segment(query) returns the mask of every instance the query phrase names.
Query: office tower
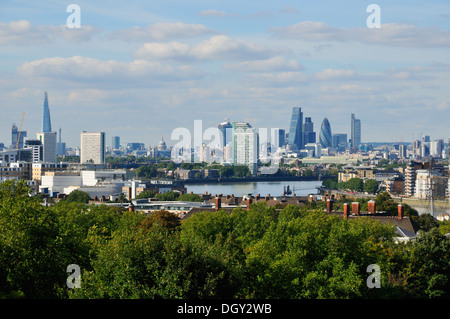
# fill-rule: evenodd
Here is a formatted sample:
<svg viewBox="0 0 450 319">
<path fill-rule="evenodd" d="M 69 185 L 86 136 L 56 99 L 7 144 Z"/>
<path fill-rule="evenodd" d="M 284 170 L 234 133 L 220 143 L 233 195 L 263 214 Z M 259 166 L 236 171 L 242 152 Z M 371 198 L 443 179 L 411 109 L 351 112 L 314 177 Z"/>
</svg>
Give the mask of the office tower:
<svg viewBox="0 0 450 319">
<path fill-rule="evenodd" d="M 286 134 L 284 129 L 277 129 L 278 142 L 278 146 L 281 147 L 283 147 L 286 143 Z"/>
<path fill-rule="evenodd" d="M 25 149 L 31 149 L 31 160 L 34 164 L 35 163 L 43 162 L 43 147 L 42 143 L 39 139 L 35 140 L 34 140 L 29 139 L 25 141 Z"/>
<path fill-rule="evenodd" d="M 43 148 L 43 157 L 42 161 L 45 163 L 57 163 L 57 133 L 55 132 L 43 132 L 41 133 L 37 133 L 37 139 L 42 142 Z"/>
<path fill-rule="evenodd" d="M 333 139 L 332 147 L 341 152 L 344 151 L 347 147 L 347 134 L 339 133 L 337 133 L 332 135 L 332 141 Z"/>
<path fill-rule="evenodd" d="M 112 149 L 119 149 L 120 147 L 120 137 L 118 136 L 113 136 L 112 139 Z"/>
<path fill-rule="evenodd" d="M 288 146 L 293 150 L 300 150 L 304 147 L 303 128 L 303 114 L 300 107 L 293 107 L 289 131 L 288 142 Z"/>
<path fill-rule="evenodd" d="M 258 138 L 257 134 L 250 124 L 241 122 L 232 122 L 232 143 L 233 147 L 232 154 L 232 165 L 244 165 L 248 166 L 250 171 L 252 175 L 256 175 L 257 171 L 258 147 Z"/>
<path fill-rule="evenodd" d="M 14 149 L 18 148 L 19 149 L 23 148 L 24 144 L 24 138 L 27 137 L 27 132 L 25 131 L 19 131 L 16 125 L 14 124 L 12 125 L 11 134 L 11 148 Z M 19 142 L 17 145 L 17 141 L 19 140 Z"/>
<path fill-rule="evenodd" d="M 351 148 L 357 148 L 361 142 L 361 124 L 360 119 L 356 119 L 354 114 L 352 112 L 351 117 Z"/>
<path fill-rule="evenodd" d="M 84 163 L 103 164 L 105 163 L 105 132 L 89 132 L 83 131 L 80 136 L 81 138 L 81 148 L 80 163 Z"/>
<path fill-rule="evenodd" d="M 308 144 L 309 143 L 315 143 L 316 141 L 316 133 L 314 132 L 313 123 L 310 117 L 305 117 L 305 122 L 303 127 L 303 131 L 304 145 Z"/>
<path fill-rule="evenodd" d="M 324 118 L 323 122 L 322 123 L 320 132 L 319 137 L 319 141 L 322 147 L 324 148 L 328 148 L 332 147 L 332 136 L 331 127 L 327 118 Z"/>
<path fill-rule="evenodd" d="M 48 102 L 48 96 L 46 91 L 45 94 L 44 99 L 43 118 L 43 123 L 42 132 L 45 133 L 52 132 L 51 126 L 51 122 L 50 113 Z"/>
</svg>

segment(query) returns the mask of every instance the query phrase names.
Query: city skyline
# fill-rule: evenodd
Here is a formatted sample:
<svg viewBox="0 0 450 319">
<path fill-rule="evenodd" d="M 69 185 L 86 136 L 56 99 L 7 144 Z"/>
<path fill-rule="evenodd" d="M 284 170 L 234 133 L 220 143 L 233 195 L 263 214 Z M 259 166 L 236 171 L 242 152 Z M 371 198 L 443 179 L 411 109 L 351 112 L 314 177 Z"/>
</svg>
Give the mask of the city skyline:
<svg viewBox="0 0 450 319">
<path fill-rule="evenodd" d="M 181 2 L 152 4 L 130 1 L 125 4 L 100 1 L 93 3 L 78 1 L 81 12 L 81 28 L 70 29 L 66 26 L 67 6 L 54 1 L 39 2 L 23 1 L 19 3 L 3 3 L 0 15 L 0 43 L 2 47 L 0 70 L 0 103 L 3 115 L 0 119 L 0 142 L 9 145 L 11 124 L 19 122 L 24 111 L 23 129 L 30 137 L 42 130 L 42 93 L 49 92 L 53 128 L 62 128 L 67 146 L 79 146 L 79 135 L 82 130 L 106 132 L 109 142 L 112 136 L 120 136 L 122 142 L 140 142 L 146 145 L 157 145 L 162 135 L 171 146 L 170 133 L 177 127 L 192 128 L 194 120 L 201 119 L 206 127 L 216 127 L 224 118 L 250 123 L 255 127 L 278 127 L 288 131 L 291 108 L 299 105 L 317 126 L 327 117 L 334 131 L 351 136 L 348 118 L 353 112 L 363 124 L 361 142 L 411 142 L 425 135 L 447 140 L 448 134 L 442 120 L 450 115 L 448 90 L 450 59 L 447 53 L 450 42 L 450 4 L 443 1 L 416 2 L 405 5 L 398 1 L 378 1 L 382 26 L 378 29 L 369 29 L 365 23 L 370 14 L 366 10 L 368 4 L 353 0 L 338 5 L 329 0 L 318 3 L 258 2 L 258 6 L 230 1 L 226 3 Z"/>
</svg>

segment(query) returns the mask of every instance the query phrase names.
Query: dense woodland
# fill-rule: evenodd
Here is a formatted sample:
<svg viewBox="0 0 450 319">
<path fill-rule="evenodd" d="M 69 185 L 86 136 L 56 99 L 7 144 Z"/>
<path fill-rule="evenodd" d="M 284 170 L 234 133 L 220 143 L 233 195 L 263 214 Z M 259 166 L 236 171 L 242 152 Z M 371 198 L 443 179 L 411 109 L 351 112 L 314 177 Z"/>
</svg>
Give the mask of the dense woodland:
<svg viewBox="0 0 450 319">
<path fill-rule="evenodd" d="M 23 182 L 8 181 L 0 184 L 0 295 L 4 298 L 271 298 L 450 298 L 450 240 L 444 234 L 450 232 L 449 222 L 423 223 L 419 238 L 412 242 L 396 244 L 394 229 L 367 218 L 346 220 L 339 217 L 325 214 L 320 207 L 288 207 L 281 209 L 260 204 L 251 206 L 249 211 L 237 207 L 230 215 L 224 211 L 199 213 L 181 222 L 172 214 L 162 211 L 147 215 L 104 205 L 96 206 L 69 200 L 62 201 L 52 206 L 42 205 L 40 199 L 29 196 L 29 190 Z M 69 289 L 66 283 L 69 274 L 66 267 L 71 264 L 78 264 L 81 270 L 81 287 Z M 367 266 L 377 264 L 381 271 L 381 288 L 369 288 Z"/>
</svg>

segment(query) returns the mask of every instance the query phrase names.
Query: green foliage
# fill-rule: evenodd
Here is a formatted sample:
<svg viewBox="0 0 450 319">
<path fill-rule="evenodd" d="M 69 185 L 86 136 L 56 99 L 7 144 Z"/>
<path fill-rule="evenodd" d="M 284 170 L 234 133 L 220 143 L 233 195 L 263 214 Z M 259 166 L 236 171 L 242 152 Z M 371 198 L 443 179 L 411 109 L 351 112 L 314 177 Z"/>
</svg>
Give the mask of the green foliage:
<svg viewBox="0 0 450 319">
<path fill-rule="evenodd" d="M 369 179 L 364 182 L 364 186 L 363 187 L 364 191 L 370 194 L 374 194 L 377 192 L 378 188 L 378 183 L 376 180 L 372 179 Z"/>
<path fill-rule="evenodd" d="M 144 191 L 140 193 L 136 196 L 136 199 L 141 199 L 152 198 L 156 195 L 151 191 Z"/>
<path fill-rule="evenodd" d="M 223 210 L 219 211 L 198 213 L 182 221 L 172 213 L 161 211 L 147 215 L 105 205 L 88 205 L 78 202 L 63 201 L 48 207 L 31 197 L 25 183 L 8 181 L 0 184 L 0 298 L 181 298 L 186 299 L 209 298 L 300 298 L 304 299 L 407 298 L 450 298 L 450 240 L 442 234 L 448 232 L 448 223 L 427 223 L 416 240 L 405 244 L 394 243 L 395 228 L 366 217 L 347 219 L 323 213 L 322 206 L 288 206 L 279 210 L 261 203 L 251 205 L 249 211 L 238 207 L 230 213 Z M 66 269 L 69 264 L 78 264 L 81 269 L 81 289 L 69 289 L 66 285 L 67 274 Z M 377 264 L 381 270 L 381 289 L 367 288 L 367 266 Z M 383 193 L 377 196 L 377 205 L 391 205 L 389 195 Z"/>
<path fill-rule="evenodd" d="M 183 194 L 179 196 L 177 200 L 182 201 L 200 202 L 204 201 L 203 200 L 201 196 L 197 194 Z"/>
<path fill-rule="evenodd" d="M 163 201 L 177 201 L 181 193 L 173 191 L 169 191 L 167 192 L 158 194 L 155 196 L 158 200 Z"/>
<path fill-rule="evenodd" d="M 150 179 L 157 176 L 157 169 L 152 165 L 142 165 L 135 170 L 136 177 L 141 178 Z"/>
<path fill-rule="evenodd" d="M 65 199 L 66 203 L 67 202 L 88 203 L 90 199 L 91 199 L 89 194 L 83 191 L 79 190 L 75 190 L 71 192 Z"/>
</svg>

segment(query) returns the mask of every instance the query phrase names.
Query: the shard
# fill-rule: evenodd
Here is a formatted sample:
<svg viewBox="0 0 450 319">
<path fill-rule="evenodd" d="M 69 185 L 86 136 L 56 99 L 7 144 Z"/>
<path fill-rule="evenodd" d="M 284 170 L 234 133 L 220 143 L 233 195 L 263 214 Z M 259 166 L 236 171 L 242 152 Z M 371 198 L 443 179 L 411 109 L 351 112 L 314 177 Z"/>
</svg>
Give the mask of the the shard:
<svg viewBox="0 0 450 319">
<path fill-rule="evenodd" d="M 48 96 L 46 91 L 45 94 L 44 102 L 43 117 L 43 127 L 42 132 L 46 133 L 52 131 L 51 127 L 51 123 L 50 112 L 48 104 Z"/>
</svg>

